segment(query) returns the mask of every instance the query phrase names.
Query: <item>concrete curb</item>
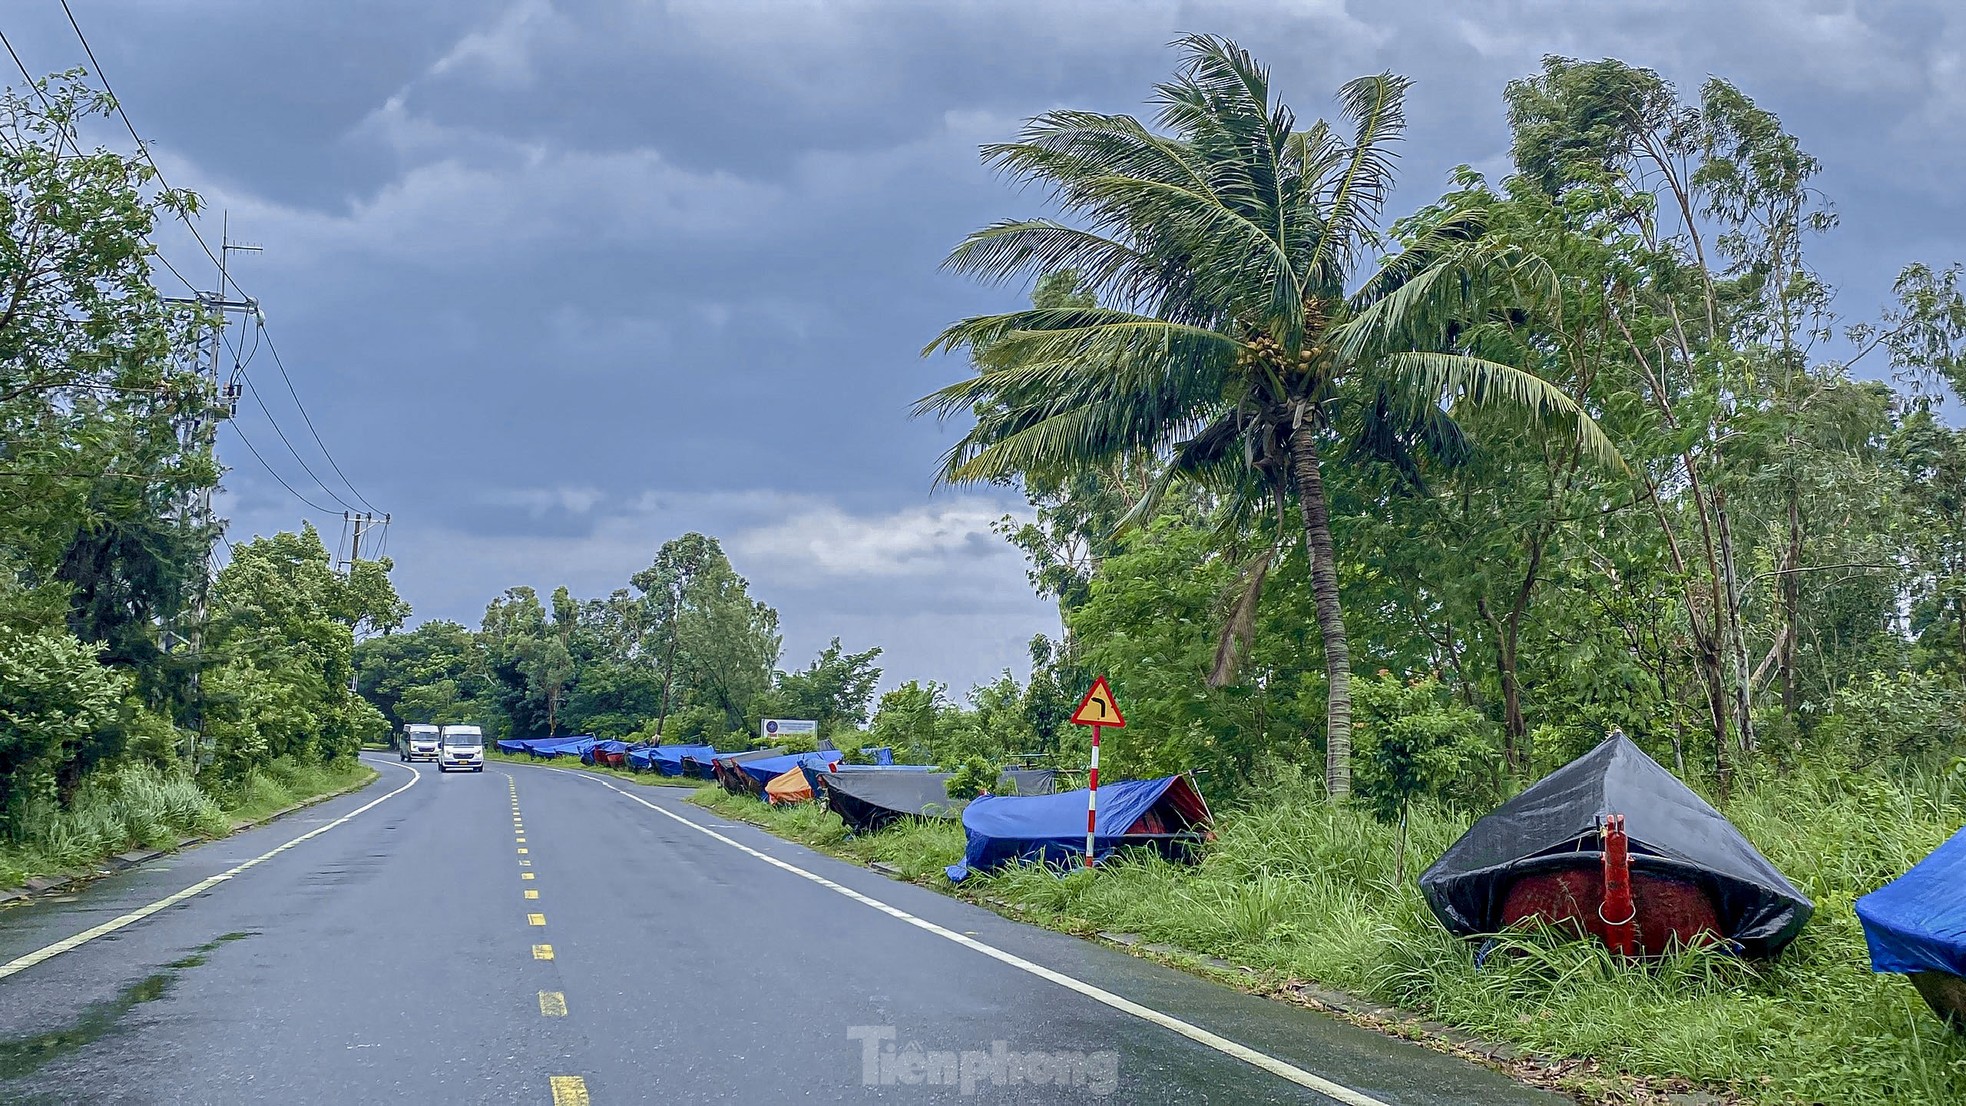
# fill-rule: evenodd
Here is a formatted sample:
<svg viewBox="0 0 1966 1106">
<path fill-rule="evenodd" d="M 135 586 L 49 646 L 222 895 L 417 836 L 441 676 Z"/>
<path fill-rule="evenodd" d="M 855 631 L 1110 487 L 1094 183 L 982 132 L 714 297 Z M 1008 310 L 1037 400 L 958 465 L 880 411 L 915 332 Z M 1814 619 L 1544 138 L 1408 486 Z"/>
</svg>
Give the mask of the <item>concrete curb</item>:
<svg viewBox="0 0 1966 1106">
<path fill-rule="evenodd" d="M 225 834 L 215 837 L 191 836 L 182 839 L 169 849 L 134 850 L 101 859 L 95 871 L 51 877 L 39 876 L 30 878 L 21 887 L 0 889 L 0 907 L 16 906 L 38 895 L 75 888 L 103 877 L 149 862 L 192 846 L 217 840 L 278 820 L 301 810 L 367 787 L 379 778 L 378 774 L 370 778 L 305 800 L 256 819 L 233 822 Z"/>
</svg>

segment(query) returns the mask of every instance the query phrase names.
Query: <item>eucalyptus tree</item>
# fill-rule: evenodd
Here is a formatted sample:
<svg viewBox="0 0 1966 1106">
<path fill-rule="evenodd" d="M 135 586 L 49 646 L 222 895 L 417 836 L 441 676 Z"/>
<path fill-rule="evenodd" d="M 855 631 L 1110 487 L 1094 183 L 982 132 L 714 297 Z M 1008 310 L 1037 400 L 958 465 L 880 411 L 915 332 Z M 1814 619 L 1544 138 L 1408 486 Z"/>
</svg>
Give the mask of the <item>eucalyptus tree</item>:
<svg viewBox="0 0 1966 1106">
<path fill-rule="evenodd" d="M 1484 242 L 1479 211 L 1425 227 L 1388 259 L 1379 221 L 1392 185 L 1407 81 L 1390 73 L 1363 77 L 1341 87 L 1339 125 L 1320 120 L 1305 128 L 1272 93 L 1267 69 L 1228 39 L 1197 35 L 1180 40 L 1183 63 L 1173 79 L 1156 87 L 1154 125 L 1130 116 L 1058 109 L 1030 119 L 1017 141 L 983 147 L 984 160 L 1020 183 L 1044 185 L 1067 217 L 1006 220 L 972 233 L 948 258 L 951 268 L 994 280 L 1025 279 L 1072 269 L 1098 302 L 967 318 L 945 329 L 928 350 L 988 349 L 975 375 L 920 400 L 917 413 L 975 412 L 978 423 L 946 456 L 941 475 L 951 481 L 999 480 L 1152 456 L 1161 463 L 1157 488 L 1194 480 L 1263 511 L 1294 498 L 1309 560 L 1326 674 L 1326 784 L 1334 800 L 1350 793 L 1350 663 L 1323 467 L 1331 459 L 1410 459 L 1460 443 L 1445 405 L 1456 400 L 1514 408 L 1538 423 L 1569 423 L 1590 452 L 1608 460 L 1616 450 L 1561 390 L 1529 372 L 1466 354 L 1455 340 L 1464 322 L 1549 288 L 1552 274 L 1533 257 Z M 1251 608 L 1267 559 L 1258 558 L 1242 608 Z"/>
</svg>

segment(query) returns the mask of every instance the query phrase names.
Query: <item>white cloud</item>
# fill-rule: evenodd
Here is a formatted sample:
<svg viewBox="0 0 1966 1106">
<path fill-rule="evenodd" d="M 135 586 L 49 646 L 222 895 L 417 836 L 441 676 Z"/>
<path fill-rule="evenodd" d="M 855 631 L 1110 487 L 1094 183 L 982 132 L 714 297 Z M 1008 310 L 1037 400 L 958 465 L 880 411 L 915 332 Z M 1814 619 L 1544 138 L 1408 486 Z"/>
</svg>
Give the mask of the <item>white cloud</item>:
<svg viewBox="0 0 1966 1106">
<path fill-rule="evenodd" d="M 778 571 L 810 577 L 871 577 L 926 576 L 960 571 L 962 566 L 988 560 L 1017 560 L 1016 554 L 991 527 L 1006 512 L 983 504 L 964 504 L 918 507 L 883 515 L 854 515 L 831 506 L 808 509 L 772 524 L 743 531 L 732 540 L 733 555 L 772 566 Z"/>
<path fill-rule="evenodd" d="M 566 29 L 566 24 L 549 0 L 522 0 L 506 10 L 489 26 L 465 35 L 429 71 L 436 76 L 458 72 L 478 72 L 499 83 L 518 85 L 529 84 L 533 78 L 532 53 L 535 42 L 541 34 Z"/>
<path fill-rule="evenodd" d="M 525 509 L 534 519 L 554 510 L 581 516 L 587 515 L 608 498 L 605 493 L 591 486 L 571 486 L 561 485 L 548 488 L 529 488 L 486 492 L 481 497 L 481 502 L 495 506 L 510 506 Z"/>
</svg>

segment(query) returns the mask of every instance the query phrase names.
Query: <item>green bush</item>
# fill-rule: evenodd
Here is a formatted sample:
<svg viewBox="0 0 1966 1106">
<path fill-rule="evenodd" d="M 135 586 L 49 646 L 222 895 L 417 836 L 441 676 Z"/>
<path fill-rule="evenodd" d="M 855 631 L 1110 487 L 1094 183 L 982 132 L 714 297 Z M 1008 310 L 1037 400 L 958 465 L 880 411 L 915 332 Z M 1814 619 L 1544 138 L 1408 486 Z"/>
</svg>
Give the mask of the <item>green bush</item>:
<svg viewBox="0 0 1966 1106">
<path fill-rule="evenodd" d="M 947 784 L 947 791 L 950 798 L 956 800 L 971 800 L 985 793 L 995 791 L 1001 772 L 1000 767 L 981 757 L 973 756 L 965 760 L 955 768 Z"/>
<path fill-rule="evenodd" d="M 1861 768 L 1882 761 L 1904 762 L 1941 755 L 1966 746 L 1966 691 L 1940 675 L 1925 673 L 1871 674 L 1847 685 L 1835 695 L 1815 732 L 1815 741 L 1842 764 Z"/>
</svg>

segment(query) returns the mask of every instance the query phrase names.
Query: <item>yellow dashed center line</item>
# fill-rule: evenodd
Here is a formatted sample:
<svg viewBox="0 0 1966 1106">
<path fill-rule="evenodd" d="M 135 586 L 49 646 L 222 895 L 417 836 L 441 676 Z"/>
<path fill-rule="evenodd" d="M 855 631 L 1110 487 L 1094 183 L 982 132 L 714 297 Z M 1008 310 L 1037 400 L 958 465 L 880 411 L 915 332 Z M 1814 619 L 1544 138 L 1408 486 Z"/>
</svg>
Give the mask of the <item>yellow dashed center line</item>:
<svg viewBox="0 0 1966 1106">
<path fill-rule="evenodd" d="M 542 926 L 546 925 L 546 920 L 543 913 L 532 913 L 527 915 L 529 924 L 533 926 Z"/>
<path fill-rule="evenodd" d="M 532 949 L 534 959 L 550 961 L 554 959 L 554 953 L 553 946 L 549 944 L 533 944 Z"/>
<path fill-rule="evenodd" d="M 529 867 L 531 863 L 528 859 L 519 861 L 520 866 L 525 867 Z"/>
<path fill-rule="evenodd" d="M 516 843 L 521 844 L 526 843 L 526 838 L 522 836 L 516 838 Z"/>
<path fill-rule="evenodd" d="M 528 854 L 528 848 L 520 847 L 516 850 L 519 855 L 524 855 Z"/>
<path fill-rule="evenodd" d="M 521 873 L 522 880 L 535 880 L 535 874 L 530 872 Z"/>
<path fill-rule="evenodd" d="M 529 900 L 538 899 L 540 893 L 535 889 L 527 889 L 523 892 L 524 898 Z"/>
<path fill-rule="evenodd" d="M 553 1106 L 591 1106 L 591 1102 L 584 1080 L 579 1076 L 555 1075 L 549 1077 Z"/>
<path fill-rule="evenodd" d="M 540 991 L 538 995 L 539 1006 L 542 1016 L 555 1017 L 562 1017 L 567 1016 L 568 1010 L 564 996 L 562 992 Z"/>
</svg>

